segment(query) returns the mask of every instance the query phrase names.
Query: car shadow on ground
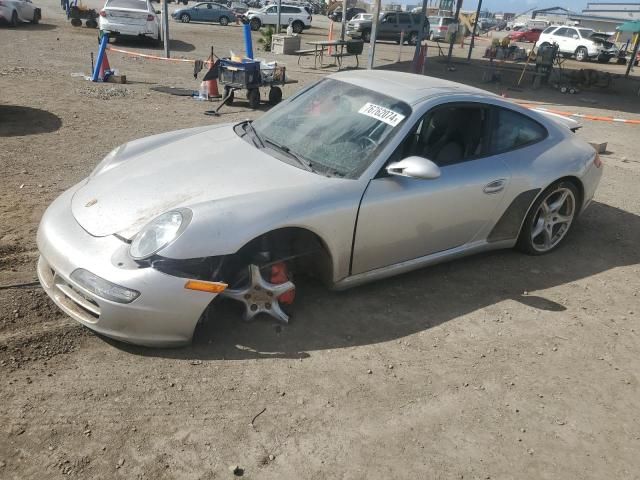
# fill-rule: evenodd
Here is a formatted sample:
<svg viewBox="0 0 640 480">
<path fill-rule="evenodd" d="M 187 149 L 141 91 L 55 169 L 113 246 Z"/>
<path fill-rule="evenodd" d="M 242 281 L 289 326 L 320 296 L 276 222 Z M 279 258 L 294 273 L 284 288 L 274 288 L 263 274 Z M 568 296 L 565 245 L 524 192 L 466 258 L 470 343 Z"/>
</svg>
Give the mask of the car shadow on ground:
<svg viewBox="0 0 640 480">
<path fill-rule="evenodd" d="M 140 47 L 151 50 L 160 51 L 164 52 L 164 46 L 161 44 L 156 45 L 151 39 L 131 37 L 120 37 L 109 42 L 118 47 Z M 183 52 L 190 52 L 195 50 L 195 45 L 181 40 L 174 39 L 170 39 L 170 51 Z"/>
<path fill-rule="evenodd" d="M 54 30 L 58 28 L 58 26 L 53 24 L 40 23 L 36 24 L 30 23 L 23 23 L 16 28 L 18 29 L 32 31 L 47 31 Z M 11 29 L 11 27 L 5 25 L 1 28 L 7 28 Z"/>
<path fill-rule="evenodd" d="M 192 346 L 179 349 L 149 349 L 106 340 L 118 348 L 136 355 L 194 360 L 225 359 L 307 358 L 311 351 L 351 347 L 395 340 L 423 331 L 483 308 L 510 301 L 520 302 L 532 308 L 561 313 L 567 308 L 559 302 L 546 297 L 544 291 L 616 268 L 640 263 L 640 250 L 636 244 L 640 234 L 640 217 L 597 201 L 583 214 L 564 245 L 552 254 L 534 257 L 511 250 L 493 252 L 435 266 L 342 292 L 332 292 L 315 283 L 307 282 L 298 283 L 298 296 L 290 325 L 279 325 L 267 317 L 247 324 L 241 320 L 239 305 L 228 302 L 215 307 L 207 321 L 198 328 Z"/>
<path fill-rule="evenodd" d="M 62 120 L 57 116 L 45 110 L 22 106 L 6 105 L 0 105 L 0 137 L 22 136 L 52 132 L 58 130 L 62 124 Z"/>
</svg>

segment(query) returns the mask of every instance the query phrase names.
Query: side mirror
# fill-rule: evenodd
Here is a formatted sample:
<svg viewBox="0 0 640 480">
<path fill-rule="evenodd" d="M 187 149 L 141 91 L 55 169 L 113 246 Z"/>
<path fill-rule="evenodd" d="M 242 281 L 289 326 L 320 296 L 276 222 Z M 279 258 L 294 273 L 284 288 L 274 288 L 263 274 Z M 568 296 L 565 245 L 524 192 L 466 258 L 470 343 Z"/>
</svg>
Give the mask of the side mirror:
<svg viewBox="0 0 640 480">
<path fill-rule="evenodd" d="M 577 34 L 575 34 L 572 36 L 574 40 L 575 38 L 576 40 L 580 38 L 579 37 Z"/>
<path fill-rule="evenodd" d="M 387 173 L 391 175 L 422 179 L 438 179 L 441 175 L 440 168 L 432 161 L 422 157 L 414 156 L 410 156 L 400 161 L 389 164 L 386 168 Z"/>
</svg>

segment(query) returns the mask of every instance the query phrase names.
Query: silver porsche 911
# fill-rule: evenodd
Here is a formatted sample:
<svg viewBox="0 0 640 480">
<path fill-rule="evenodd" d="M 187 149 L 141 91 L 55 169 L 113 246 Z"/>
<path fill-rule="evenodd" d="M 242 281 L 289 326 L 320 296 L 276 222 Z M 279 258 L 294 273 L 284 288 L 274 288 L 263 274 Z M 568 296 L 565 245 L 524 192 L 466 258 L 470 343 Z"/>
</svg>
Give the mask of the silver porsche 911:
<svg viewBox="0 0 640 480">
<path fill-rule="evenodd" d="M 334 74 L 297 93 L 255 121 L 216 125 L 161 134 L 120 145 L 102 160 L 89 177 L 62 194 L 45 212 L 38 231 L 39 260 L 38 273 L 43 288 L 64 312 L 96 332 L 127 342 L 153 346 L 181 345 L 190 342 L 196 325 L 217 297 L 227 297 L 243 304 L 245 320 L 265 313 L 285 323 L 296 292 L 292 280 L 308 272 L 335 289 L 343 289 L 461 256 L 492 249 L 515 247 L 534 255 L 550 252 L 562 243 L 579 213 L 590 203 L 602 174 L 601 160 L 592 147 L 573 134 L 573 121 L 530 110 L 483 91 L 447 81 L 408 74 L 378 71 L 352 71 Z"/>
</svg>

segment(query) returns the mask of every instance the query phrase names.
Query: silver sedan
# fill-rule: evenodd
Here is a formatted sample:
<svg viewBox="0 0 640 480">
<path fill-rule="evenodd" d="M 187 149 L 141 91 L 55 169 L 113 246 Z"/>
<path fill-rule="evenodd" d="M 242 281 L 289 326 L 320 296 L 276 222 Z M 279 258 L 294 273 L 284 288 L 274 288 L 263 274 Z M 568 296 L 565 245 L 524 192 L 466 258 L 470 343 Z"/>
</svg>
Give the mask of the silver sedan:
<svg viewBox="0 0 640 480">
<path fill-rule="evenodd" d="M 223 296 L 243 304 L 246 321 L 263 314 L 287 323 L 287 312 L 296 297 L 292 274 L 312 274 L 334 289 L 343 289 L 461 256 L 493 249 L 516 247 L 532 256 L 551 252 L 563 242 L 579 214 L 590 203 L 602 174 L 601 162 L 594 149 L 574 134 L 575 122 L 522 107 L 481 90 L 434 78 L 382 71 L 350 71 L 330 76 L 296 94 L 256 120 L 176 131 L 137 140 L 114 149 L 89 176 L 56 199 L 44 214 L 38 232 L 39 259 L 38 274 L 44 289 L 64 312 L 96 332 L 127 342 L 153 346 L 181 345 L 190 342 L 196 325 Z"/>
</svg>

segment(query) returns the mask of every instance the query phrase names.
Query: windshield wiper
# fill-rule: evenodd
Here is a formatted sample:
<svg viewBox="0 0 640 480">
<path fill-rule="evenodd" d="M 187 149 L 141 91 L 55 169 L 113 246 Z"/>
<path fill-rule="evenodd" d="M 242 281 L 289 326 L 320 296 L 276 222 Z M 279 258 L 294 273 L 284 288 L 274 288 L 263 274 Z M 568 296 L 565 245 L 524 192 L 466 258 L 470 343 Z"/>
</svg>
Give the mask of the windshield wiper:
<svg viewBox="0 0 640 480">
<path fill-rule="evenodd" d="M 246 120 L 237 124 L 236 126 L 243 126 L 243 135 L 241 135 L 241 138 L 250 133 L 254 146 L 260 149 L 264 148 L 264 142 L 256 131 L 252 124 L 252 120 Z"/>
<path fill-rule="evenodd" d="M 314 172 L 314 169 L 309 161 L 305 159 L 289 149 L 289 147 L 282 145 L 267 138 L 265 138 L 263 142 L 280 151 L 284 153 L 295 160 L 308 171 Z"/>
</svg>

